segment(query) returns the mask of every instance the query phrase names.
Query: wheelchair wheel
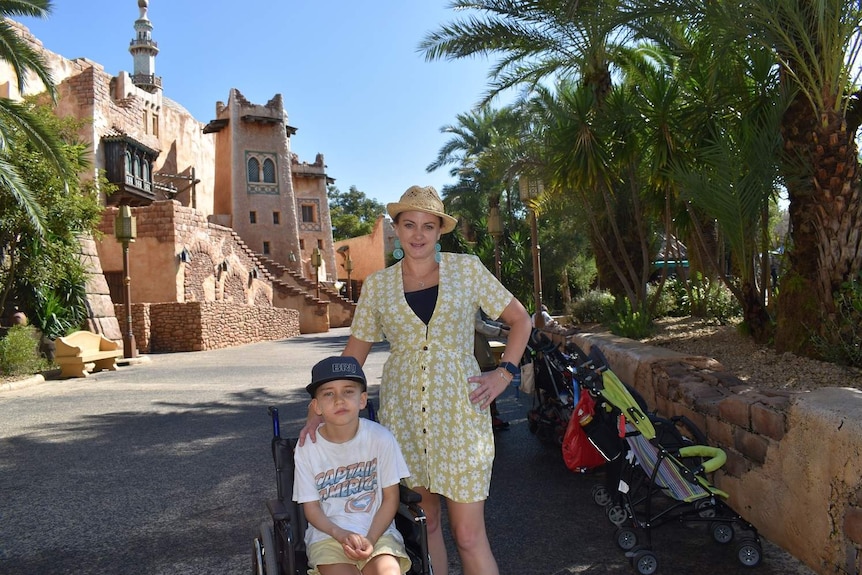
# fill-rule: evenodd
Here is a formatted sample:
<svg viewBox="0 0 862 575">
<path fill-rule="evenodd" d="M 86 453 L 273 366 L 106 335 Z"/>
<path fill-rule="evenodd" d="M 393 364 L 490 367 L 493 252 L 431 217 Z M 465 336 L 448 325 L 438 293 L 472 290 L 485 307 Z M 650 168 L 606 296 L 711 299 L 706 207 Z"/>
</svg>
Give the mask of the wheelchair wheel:
<svg viewBox="0 0 862 575">
<path fill-rule="evenodd" d="M 264 575 L 263 556 L 263 548 L 261 544 L 260 538 L 256 537 L 253 541 L 252 562 L 252 575 Z"/>
<path fill-rule="evenodd" d="M 254 552 L 255 568 L 254 575 L 280 575 L 274 534 L 271 522 L 263 521 L 260 526 L 260 536 L 254 540 L 255 548 Z"/>
</svg>

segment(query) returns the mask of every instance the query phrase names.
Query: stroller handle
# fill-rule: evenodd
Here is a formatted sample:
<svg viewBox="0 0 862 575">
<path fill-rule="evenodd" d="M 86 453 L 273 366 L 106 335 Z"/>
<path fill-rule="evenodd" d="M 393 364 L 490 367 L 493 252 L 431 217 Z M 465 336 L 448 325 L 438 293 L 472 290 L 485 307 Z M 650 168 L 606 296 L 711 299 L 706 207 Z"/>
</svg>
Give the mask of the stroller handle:
<svg viewBox="0 0 862 575">
<path fill-rule="evenodd" d="M 700 468 L 703 472 L 710 473 L 722 467 L 725 463 L 727 458 L 726 453 L 722 449 L 715 447 L 700 445 L 688 446 L 680 448 L 679 453 L 680 457 L 696 457 L 709 458 L 701 464 Z"/>
</svg>

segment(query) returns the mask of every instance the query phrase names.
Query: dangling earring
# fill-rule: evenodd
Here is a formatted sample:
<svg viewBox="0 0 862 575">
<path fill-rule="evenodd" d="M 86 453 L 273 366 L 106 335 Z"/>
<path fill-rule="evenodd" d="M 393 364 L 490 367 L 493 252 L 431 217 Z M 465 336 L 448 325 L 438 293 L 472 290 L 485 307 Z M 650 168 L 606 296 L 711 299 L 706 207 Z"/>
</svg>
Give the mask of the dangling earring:
<svg viewBox="0 0 862 575">
<path fill-rule="evenodd" d="M 404 252 L 401 246 L 400 240 L 396 238 L 394 242 L 395 248 L 392 253 L 393 257 L 397 260 L 401 260 L 404 256 Z"/>
<path fill-rule="evenodd" d="M 435 254 L 434 258 L 437 263 L 440 263 L 442 258 L 440 251 L 441 251 L 441 246 L 439 242 L 435 244 Z"/>
</svg>

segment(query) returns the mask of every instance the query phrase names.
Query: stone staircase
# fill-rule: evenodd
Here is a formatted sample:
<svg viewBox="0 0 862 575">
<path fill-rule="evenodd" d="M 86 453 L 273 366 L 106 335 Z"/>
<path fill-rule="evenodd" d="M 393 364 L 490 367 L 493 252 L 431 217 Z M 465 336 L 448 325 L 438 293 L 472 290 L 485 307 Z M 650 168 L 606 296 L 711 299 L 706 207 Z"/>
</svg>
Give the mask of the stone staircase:
<svg viewBox="0 0 862 575">
<path fill-rule="evenodd" d="M 233 229 L 229 231 L 236 248 L 257 264 L 259 277 L 269 282 L 273 288 L 273 304 L 277 307 L 296 307 L 300 312 L 300 332 L 305 333 L 319 333 L 327 331 L 331 327 L 344 327 L 350 325 L 355 304 L 339 296 L 332 288 L 321 284 L 319 300 L 316 287 L 313 282 L 290 270 L 264 255 L 253 251 Z"/>
<path fill-rule="evenodd" d="M 264 266 L 269 277 L 273 277 L 273 283 L 294 294 L 302 294 L 314 301 L 328 303 L 329 309 L 330 327 L 344 327 L 349 326 L 352 320 L 356 305 L 355 303 L 341 296 L 332 286 L 321 282 L 319 286 L 319 299 L 317 298 L 318 284 L 268 257 L 260 254 L 254 255 Z"/>
</svg>

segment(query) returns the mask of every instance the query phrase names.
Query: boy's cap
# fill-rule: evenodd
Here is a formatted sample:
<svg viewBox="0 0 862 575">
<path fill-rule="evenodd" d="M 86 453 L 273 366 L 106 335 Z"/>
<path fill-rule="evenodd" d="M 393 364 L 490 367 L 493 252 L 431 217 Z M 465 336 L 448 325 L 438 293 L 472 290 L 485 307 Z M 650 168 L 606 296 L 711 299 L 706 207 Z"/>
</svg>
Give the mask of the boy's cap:
<svg viewBox="0 0 862 575">
<path fill-rule="evenodd" d="M 348 356 L 333 356 L 320 361 L 312 368 L 312 382 L 305 388 L 313 398 L 318 388 L 325 383 L 336 380 L 352 380 L 360 383 L 363 391 L 367 391 L 367 381 L 361 366 L 355 358 Z"/>
</svg>

